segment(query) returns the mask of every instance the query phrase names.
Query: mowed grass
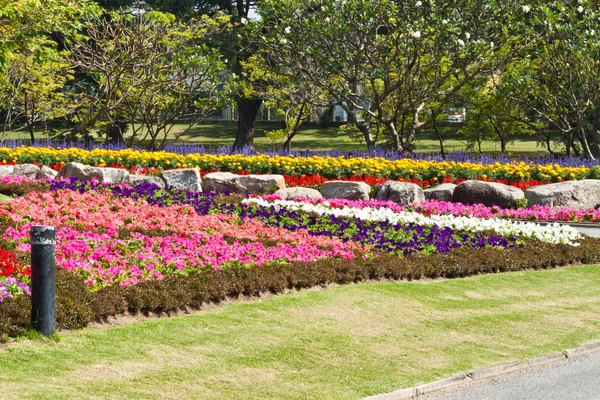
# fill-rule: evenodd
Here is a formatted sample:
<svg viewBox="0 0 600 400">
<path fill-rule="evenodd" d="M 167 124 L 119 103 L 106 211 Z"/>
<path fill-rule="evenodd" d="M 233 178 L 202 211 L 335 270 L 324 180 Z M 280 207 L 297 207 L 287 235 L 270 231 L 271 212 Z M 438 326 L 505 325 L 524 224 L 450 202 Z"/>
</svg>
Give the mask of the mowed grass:
<svg viewBox="0 0 600 400">
<path fill-rule="evenodd" d="M 345 152 L 366 150 L 364 143 L 350 139 L 347 132 L 336 127 L 323 128 L 315 127 L 302 128 L 292 141 L 292 148 L 303 150 L 340 150 Z M 176 143 L 196 144 L 214 148 L 221 146 L 231 146 L 234 142 L 236 125 L 206 123 L 195 126 L 185 133 L 187 125 L 180 124 L 173 127 L 168 137 L 168 141 L 172 142 L 177 138 Z M 513 140 L 507 144 L 507 154 L 512 155 L 544 155 L 548 153 L 545 146 L 540 145 L 533 136 L 516 135 Z M 467 141 L 457 133 L 458 127 L 450 126 L 445 126 L 440 129 L 444 142 L 444 148 L 446 152 L 455 152 L 467 150 L 473 152 L 478 149 L 467 149 Z M 281 148 L 283 140 L 274 142 L 265 135 L 267 131 L 282 128 L 278 125 L 266 125 L 259 122 L 256 126 L 254 144 L 258 151 Z M 440 148 L 438 139 L 432 130 L 426 130 L 419 133 L 414 143 L 415 152 L 439 152 Z M 480 149 L 487 154 L 498 154 L 500 150 L 499 142 L 492 140 L 484 140 Z M 5 139 L 12 139 L 29 140 L 29 134 L 25 132 L 10 132 L 5 135 Z M 37 139 L 47 139 L 48 135 L 41 131 L 36 133 Z M 555 142 L 552 142 L 553 150 L 560 151 Z M 96 137 L 97 142 L 104 138 Z M 555 141 L 561 138 L 557 135 Z"/>
<path fill-rule="evenodd" d="M 600 266 L 579 266 L 545 271 L 533 271 L 481 276 L 457 280 L 360 284 L 308 291 L 220 307 L 184 316 L 161 319 L 153 318 L 134 323 L 61 333 L 59 341 L 22 339 L 0 348 L 0 397 L 4 399 L 183 399 L 352 399 L 426 382 L 457 373 L 561 350 L 600 338 Z"/>
<path fill-rule="evenodd" d="M 328 128 L 304 128 L 292 139 L 292 148 L 301 149 L 321 150 L 364 151 L 366 148 L 364 144 L 350 139 L 347 132 L 335 127 Z M 178 142 L 200 144 L 207 146 L 229 146 L 233 144 L 236 129 L 235 125 L 203 124 L 194 127 L 179 138 Z M 547 149 L 537 143 L 535 137 L 529 136 L 515 136 L 515 140 L 507 144 L 507 153 L 514 154 L 543 155 L 547 154 Z M 445 152 L 464 151 L 468 143 L 461 136 L 456 133 L 456 128 L 446 127 L 442 129 Z M 438 152 L 440 148 L 438 139 L 432 131 L 425 131 L 420 133 L 414 143 L 416 152 Z M 254 145 L 260 151 L 270 148 L 280 148 L 283 142 L 274 142 L 266 137 L 266 132 L 279 127 L 258 124 L 255 131 Z M 500 150 L 500 144 L 492 140 L 484 140 L 482 144 L 482 151 L 488 154 L 497 154 Z M 184 130 L 184 125 L 173 127 L 171 137 L 174 137 Z"/>
</svg>

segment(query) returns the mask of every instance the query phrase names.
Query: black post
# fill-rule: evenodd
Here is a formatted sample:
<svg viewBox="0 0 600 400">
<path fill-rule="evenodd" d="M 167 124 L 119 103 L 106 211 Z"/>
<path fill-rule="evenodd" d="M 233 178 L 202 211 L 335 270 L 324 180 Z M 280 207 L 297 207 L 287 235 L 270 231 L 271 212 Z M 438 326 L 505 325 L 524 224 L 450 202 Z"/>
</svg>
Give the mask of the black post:
<svg viewBox="0 0 600 400">
<path fill-rule="evenodd" d="M 47 337 L 51 336 L 55 331 L 55 227 L 51 226 L 32 226 L 30 230 L 31 248 L 31 292 L 32 306 L 31 321 L 34 329 Z"/>
</svg>

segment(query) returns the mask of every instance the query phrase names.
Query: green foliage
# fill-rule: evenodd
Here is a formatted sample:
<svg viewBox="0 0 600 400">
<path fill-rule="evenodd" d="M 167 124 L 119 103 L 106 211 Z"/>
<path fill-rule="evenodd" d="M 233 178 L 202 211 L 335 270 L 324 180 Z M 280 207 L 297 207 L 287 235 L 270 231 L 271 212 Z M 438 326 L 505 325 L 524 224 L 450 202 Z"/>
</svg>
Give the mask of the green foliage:
<svg viewBox="0 0 600 400">
<path fill-rule="evenodd" d="M 349 123 L 357 127 L 370 148 L 377 140 L 377 130 L 384 129 L 392 146 L 400 150 L 409 148 L 418 131 L 454 99 L 461 88 L 472 81 L 485 71 L 493 71 L 506 60 L 494 57 L 495 51 L 501 54 L 513 52 L 520 40 L 517 30 L 512 28 L 517 17 L 520 2 L 488 0 L 484 2 L 466 0 L 444 3 L 425 1 L 416 6 L 392 1 L 367 2 L 359 0 L 335 2 L 304 0 L 268 0 L 260 3 L 260 12 L 266 25 L 258 35 L 262 53 L 275 69 L 295 68 L 305 83 L 319 88 L 336 103 L 341 105 L 349 115 Z M 428 115 L 423 114 L 424 109 L 431 109 L 434 103 L 438 110 Z"/>
</svg>

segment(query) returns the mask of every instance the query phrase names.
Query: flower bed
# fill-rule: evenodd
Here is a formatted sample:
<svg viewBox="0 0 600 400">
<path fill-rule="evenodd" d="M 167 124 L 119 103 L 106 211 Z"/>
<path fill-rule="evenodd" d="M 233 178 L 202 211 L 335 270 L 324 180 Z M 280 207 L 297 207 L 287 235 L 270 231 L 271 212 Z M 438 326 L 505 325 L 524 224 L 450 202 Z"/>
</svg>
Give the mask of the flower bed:
<svg viewBox="0 0 600 400">
<path fill-rule="evenodd" d="M 57 225 L 58 304 L 57 315 L 61 327 L 81 327 L 91 320 L 127 311 L 161 311 L 193 306 L 241 294 L 255 295 L 263 291 L 280 292 L 288 288 L 307 287 L 318 284 L 388 278 L 455 277 L 475 273 L 561 265 L 572 262 L 600 260 L 600 248 L 597 241 L 582 238 L 565 227 L 534 228 L 529 224 L 500 220 L 409 212 L 387 202 L 352 202 L 345 200 L 326 202 L 284 202 L 269 196 L 265 199 L 164 189 L 148 183 L 133 188 L 125 185 L 78 181 L 71 179 L 36 184 L 31 191 L 0 208 L 1 247 L 17 253 L 15 257 L 7 255 L 6 260 L 15 263 L 29 254 L 28 236 L 31 224 Z M 0 333 L 19 334 L 27 315 L 28 271 L 20 267 L 5 267 L 0 282 Z M 1 178 L 2 185 L 11 185 L 11 178 Z"/>
<path fill-rule="evenodd" d="M 320 186 L 325 180 L 338 179 L 361 180 L 373 185 L 382 183 L 389 179 L 413 182 L 425 187 L 445 182 L 459 182 L 469 179 L 478 179 L 511 184 L 523 188 L 535 185 L 566 180 L 593 179 L 600 177 L 600 166 L 561 166 L 557 164 L 513 163 L 499 163 L 483 164 L 471 162 L 418 160 L 406 158 L 392 160 L 379 157 L 324 157 L 320 156 L 302 157 L 297 156 L 222 154 L 217 155 L 196 153 L 182 154 L 163 152 L 147 152 L 129 149 L 115 150 L 98 149 L 88 150 L 77 148 L 55 149 L 31 147 L 0 148 L 0 162 L 5 164 L 24 163 L 35 163 L 52 167 L 58 169 L 67 162 L 75 161 L 94 166 L 109 166 L 129 169 L 145 173 L 158 173 L 162 170 L 183 167 L 199 168 L 203 174 L 215 171 L 228 171 L 236 173 L 274 173 L 286 175 L 289 185 Z"/>
</svg>

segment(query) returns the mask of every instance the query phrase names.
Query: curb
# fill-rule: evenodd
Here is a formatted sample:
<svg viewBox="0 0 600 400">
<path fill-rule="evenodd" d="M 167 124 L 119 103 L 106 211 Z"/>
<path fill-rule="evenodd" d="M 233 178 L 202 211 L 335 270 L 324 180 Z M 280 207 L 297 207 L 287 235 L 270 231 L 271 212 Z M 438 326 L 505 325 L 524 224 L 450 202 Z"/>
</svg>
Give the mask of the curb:
<svg viewBox="0 0 600 400">
<path fill-rule="evenodd" d="M 363 400 L 406 400 L 415 398 L 424 395 L 465 385 L 471 383 L 495 378 L 517 372 L 521 372 L 545 366 L 550 364 L 565 363 L 569 361 L 584 357 L 591 354 L 600 352 L 600 342 L 595 342 L 574 348 L 565 350 L 564 352 L 555 352 L 540 356 L 526 359 L 522 362 L 514 362 L 454 376 L 409 388 L 401 389 L 388 393 L 380 394 L 363 398 Z"/>
</svg>

